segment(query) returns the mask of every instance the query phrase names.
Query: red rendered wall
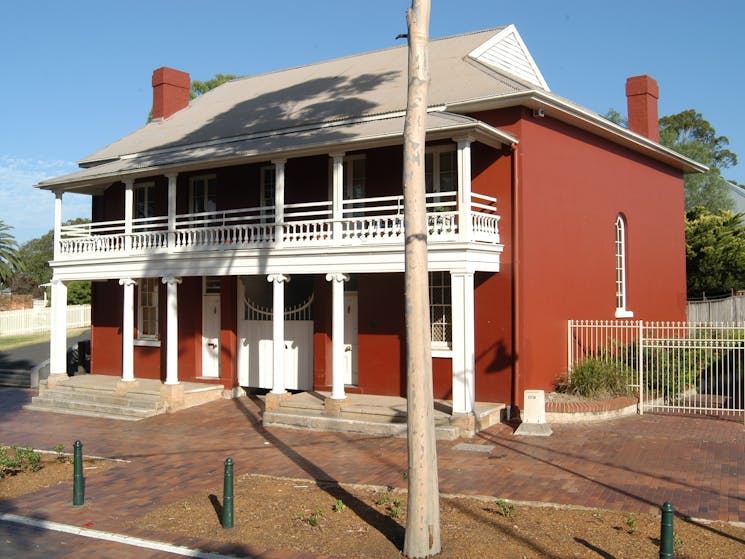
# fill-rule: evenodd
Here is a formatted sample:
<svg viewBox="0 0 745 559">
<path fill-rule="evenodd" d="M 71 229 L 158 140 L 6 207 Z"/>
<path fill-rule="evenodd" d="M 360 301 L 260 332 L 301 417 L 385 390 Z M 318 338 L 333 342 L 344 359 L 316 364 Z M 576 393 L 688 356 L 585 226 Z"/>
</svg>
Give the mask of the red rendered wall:
<svg viewBox="0 0 745 559">
<path fill-rule="evenodd" d="M 620 211 L 627 219 L 627 301 L 635 319 L 685 320 L 685 247 L 682 173 L 664 165 L 550 118 L 534 118 L 526 108 L 518 122 L 514 122 L 514 114 L 487 115 L 519 136 L 519 227 L 518 314 L 519 338 L 516 356 L 521 377 L 516 400 L 521 403 L 523 389 L 552 389 L 555 379 L 566 367 L 567 319 L 613 319 L 615 310 L 615 220 Z"/>
</svg>

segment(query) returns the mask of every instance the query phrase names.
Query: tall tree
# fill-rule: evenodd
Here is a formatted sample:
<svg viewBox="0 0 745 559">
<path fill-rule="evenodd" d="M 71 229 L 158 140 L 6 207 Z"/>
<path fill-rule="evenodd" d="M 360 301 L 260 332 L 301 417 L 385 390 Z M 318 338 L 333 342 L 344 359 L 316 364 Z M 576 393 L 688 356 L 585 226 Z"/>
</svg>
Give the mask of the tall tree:
<svg viewBox="0 0 745 559">
<path fill-rule="evenodd" d="M 692 159 L 710 167 L 709 172 L 698 174 L 690 174 L 685 176 L 685 192 L 686 210 L 690 210 L 698 206 L 702 206 L 713 212 L 732 209 L 733 203 L 728 193 L 725 179 L 721 175 L 721 170 L 737 164 L 737 155 L 727 148 L 729 141 L 726 136 L 718 136 L 713 126 L 699 113 L 692 109 L 660 118 L 660 143 Z"/>
<path fill-rule="evenodd" d="M 236 78 L 236 76 L 231 74 L 225 74 L 217 73 L 214 77 L 208 80 L 204 81 L 195 80 L 191 82 L 191 86 L 190 95 L 191 99 L 198 97 L 224 83 L 232 80 Z"/>
<path fill-rule="evenodd" d="M 6 284 L 13 274 L 22 267 L 21 262 L 17 256 L 18 246 L 14 238 L 10 232 L 12 227 L 7 225 L 0 219 L 0 284 Z"/>
<path fill-rule="evenodd" d="M 404 130 L 404 154 L 405 302 L 407 363 L 408 461 L 408 498 L 404 550 L 406 557 L 419 558 L 437 554 L 441 551 L 440 533 L 439 490 L 433 414 L 431 339 L 429 313 L 426 212 L 425 203 L 425 148 L 428 86 L 429 79 L 428 36 L 430 9 L 430 0 L 413 0 L 411 8 L 407 12 L 408 40 L 408 78 L 407 103 Z"/>
<path fill-rule="evenodd" d="M 686 228 L 687 286 L 689 298 L 705 295 L 719 295 L 745 288 L 745 228 L 743 224 L 744 213 L 737 214 L 724 210 L 712 212 L 700 206 L 686 213 Z"/>
</svg>

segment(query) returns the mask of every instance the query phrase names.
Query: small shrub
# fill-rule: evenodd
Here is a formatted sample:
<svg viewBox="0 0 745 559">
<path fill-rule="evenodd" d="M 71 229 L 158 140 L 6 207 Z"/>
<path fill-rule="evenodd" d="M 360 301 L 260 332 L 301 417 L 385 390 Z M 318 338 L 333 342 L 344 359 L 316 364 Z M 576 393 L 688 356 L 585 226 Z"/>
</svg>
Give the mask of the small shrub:
<svg viewBox="0 0 745 559">
<path fill-rule="evenodd" d="M 510 518 L 514 515 L 515 509 L 514 505 L 503 499 L 497 499 L 495 502 L 497 512 L 506 518 Z"/>
<path fill-rule="evenodd" d="M 21 472 L 30 471 L 34 472 L 39 471 L 43 467 L 41 463 L 41 455 L 33 449 L 29 447 L 19 447 L 13 444 L 10 448 L 12 455 L 8 451 L 8 447 L 0 447 L 0 479 L 10 475 L 15 475 Z"/>
<path fill-rule="evenodd" d="M 626 524 L 628 528 L 630 533 L 632 534 L 636 533 L 637 529 L 637 526 L 635 516 L 633 513 L 629 513 L 629 514 L 626 519 Z"/>
<path fill-rule="evenodd" d="M 341 512 L 347 508 L 346 506 L 341 499 L 337 499 L 333 506 L 332 505 L 332 510 L 335 512 Z"/>
<path fill-rule="evenodd" d="M 630 394 L 631 392 L 628 386 L 628 371 L 624 366 L 615 364 L 609 361 L 596 358 L 589 358 L 576 365 L 569 377 L 563 377 L 556 382 L 556 391 L 594 399 L 600 399 Z"/>
</svg>

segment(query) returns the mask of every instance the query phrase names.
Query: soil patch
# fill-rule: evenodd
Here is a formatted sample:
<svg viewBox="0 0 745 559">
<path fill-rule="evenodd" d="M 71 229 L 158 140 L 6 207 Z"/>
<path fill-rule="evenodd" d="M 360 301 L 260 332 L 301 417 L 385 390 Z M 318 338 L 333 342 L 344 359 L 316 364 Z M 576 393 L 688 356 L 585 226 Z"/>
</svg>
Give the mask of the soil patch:
<svg viewBox="0 0 745 559">
<path fill-rule="evenodd" d="M 29 471 L 19 473 L 0 478 L 0 501 L 18 497 L 48 487 L 61 483 L 72 482 L 73 478 L 73 465 L 68 457 L 58 459 L 57 454 L 41 454 L 41 469 L 35 472 Z M 83 458 L 83 471 L 85 477 L 105 470 L 116 465 L 116 462 L 105 460 Z"/>
<path fill-rule="evenodd" d="M 222 485 L 210 495 L 201 494 L 153 511 L 131 524 L 147 531 L 236 544 L 255 553 L 265 550 L 288 550 L 336 557 L 359 558 L 387 558 L 399 556 L 403 542 L 406 508 L 406 492 L 381 488 L 316 483 L 310 480 L 281 479 L 256 475 L 243 475 L 236 480 L 234 491 L 234 528 L 221 528 Z M 577 557 L 582 558 L 612 557 L 623 558 L 655 557 L 659 555 L 660 516 L 571 507 L 532 506 L 499 500 L 444 496 L 441 500 L 442 558 L 506 557 L 511 558 Z M 745 548 L 745 529 L 724 523 L 700 524 L 676 517 L 676 558 L 737 557 Z"/>
</svg>

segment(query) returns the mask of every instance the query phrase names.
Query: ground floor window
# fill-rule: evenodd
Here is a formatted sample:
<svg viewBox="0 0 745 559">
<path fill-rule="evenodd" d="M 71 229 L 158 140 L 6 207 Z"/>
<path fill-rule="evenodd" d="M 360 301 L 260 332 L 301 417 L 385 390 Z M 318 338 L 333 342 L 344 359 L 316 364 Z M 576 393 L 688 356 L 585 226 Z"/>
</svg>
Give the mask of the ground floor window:
<svg viewBox="0 0 745 559">
<path fill-rule="evenodd" d="M 158 278 L 144 278 L 138 281 L 138 339 L 157 339 L 158 335 Z"/>
<path fill-rule="evenodd" d="M 432 345 L 433 350 L 450 350 L 452 345 L 452 314 L 451 291 L 451 277 L 449 272 L 442 272 L 438 271 L 429 273 L 430 318 Z"/>
</svg>

